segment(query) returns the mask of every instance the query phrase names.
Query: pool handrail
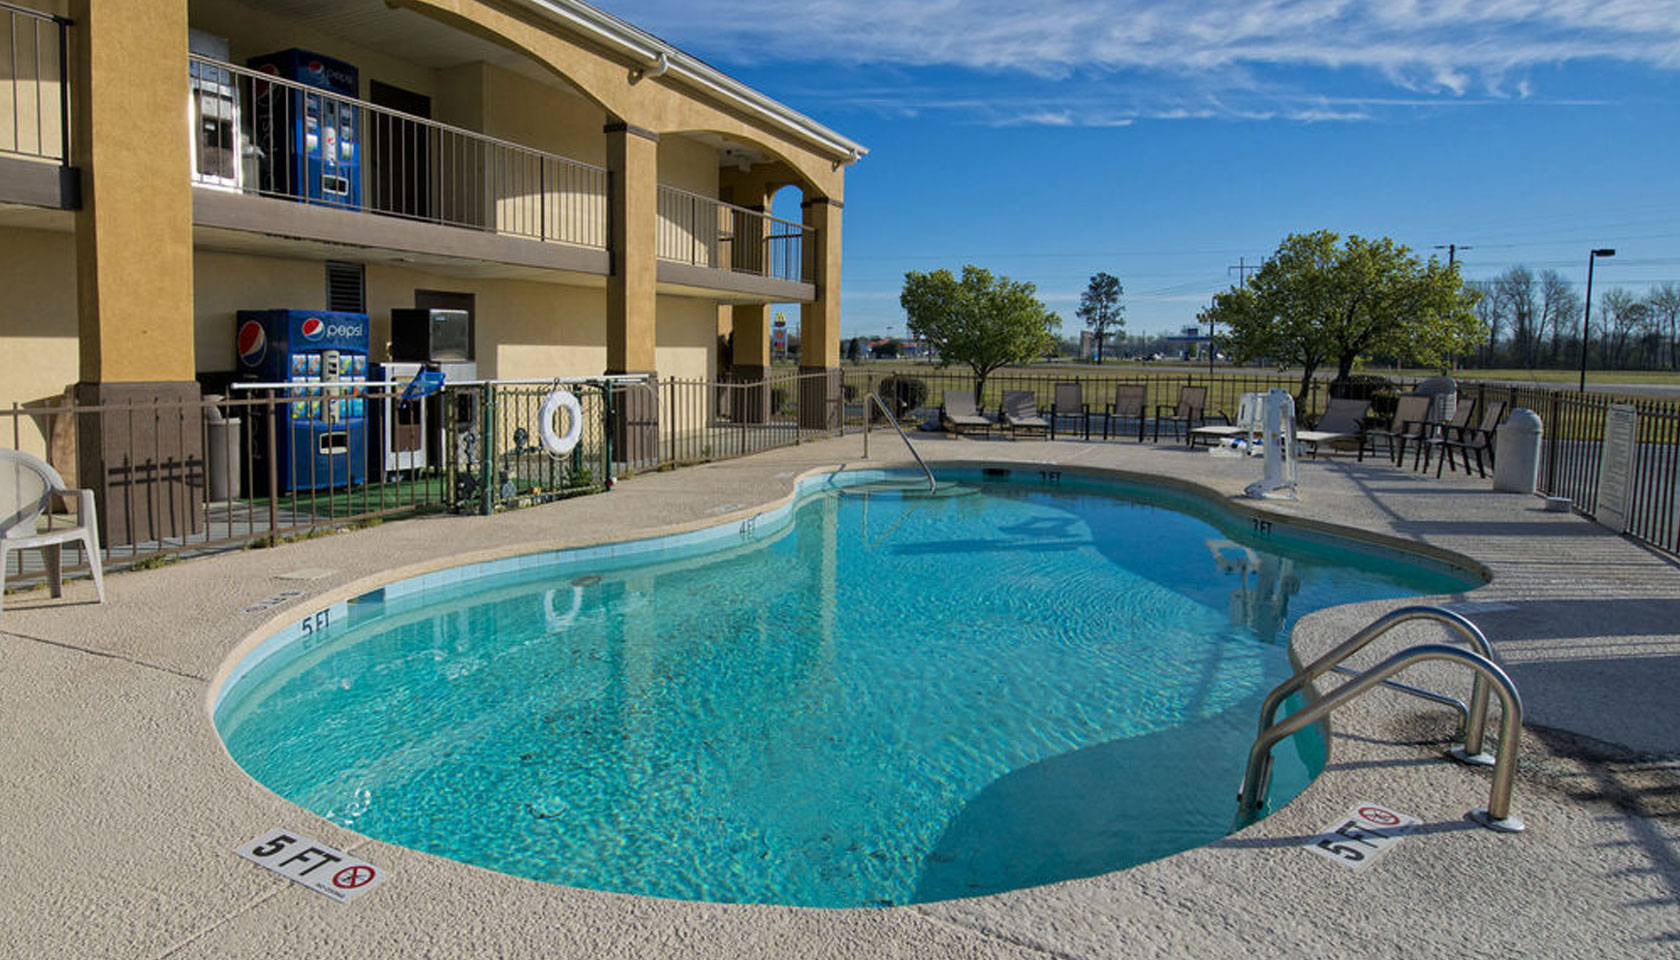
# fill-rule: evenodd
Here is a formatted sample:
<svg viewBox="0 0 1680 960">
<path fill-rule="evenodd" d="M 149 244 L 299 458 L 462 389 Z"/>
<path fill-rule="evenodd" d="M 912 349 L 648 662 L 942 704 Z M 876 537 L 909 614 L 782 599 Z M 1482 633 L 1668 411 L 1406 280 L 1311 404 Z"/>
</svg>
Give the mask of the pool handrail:
<svg viewBox="0 0 1680 960">
<path fill-rule="evenodd" d="M 919 466 L 923 469 L 929 484 L 929 493 L 933 494 L 938 490 L 933 473 L 913 445 L 893 414 L 887 407 L 878 392 L 871 391 L 865 398 L 864 458 L 869 459 L 869 439 L 871 431 L 872 419 L 869 415 L 869 405 L 871 400 L 894 427 Z"/>
<path fill-rule="evenodd" d="M 1469 811 L 1470 819 L 1497 832 L 1519 833 L 1527 827 L 1521 819 L 1510 814 L 1510 799 L 1519 749 L 1523 708 L 1517 688 L 1504 671 L 1487 658 L 1446 644 L 1434 643 L 1410 647 L 1392 655 L 1315 703 L 1264 729 L 1252 745 L 1238 801 L 1236 827 L 1240 828 L 1256 821 L 1265 806 L 1271 770 L 1271 751 L 1276 744 L 1319 720 L 1372 687 L 1416 663 L 1427 660 L 1448 660 L 1468 666 L 1493 687 L 1501 701 L 1500 750 L 1494 766 L 1488 808 Z"/>
<path fill-rule="evenodd" d="M 1292 695 L 1401 623 L 1416 620 L 1432 620 L 1454 629 L 1475 652 L 1489 661 L 1494 660 L 1491 645 L 1477 625 L 1461 615 L 1439 606 L 1409 605 L 1384 614 L 1274 688 L 1267 696 L 1260 712 L 1259 729 L 1261 733 L 1273 725 L 1278 709 Z M 1463 717 L 1464 745 L 1453 750 L 1453 756 L 1463 762 L 1478 765 L 1489 765 L 1494 761 L 1482 749 L 1488 702 L 1488 683 L 1479 672 L 1475 679 L 1468 711 Z M 1398 684 L 1389 684 L 1397 689 L 1420 696 L 1430 693 Z M 1446 702 L 1448 698 L 1431 695 L 1424 698 Z"/>
</svg>

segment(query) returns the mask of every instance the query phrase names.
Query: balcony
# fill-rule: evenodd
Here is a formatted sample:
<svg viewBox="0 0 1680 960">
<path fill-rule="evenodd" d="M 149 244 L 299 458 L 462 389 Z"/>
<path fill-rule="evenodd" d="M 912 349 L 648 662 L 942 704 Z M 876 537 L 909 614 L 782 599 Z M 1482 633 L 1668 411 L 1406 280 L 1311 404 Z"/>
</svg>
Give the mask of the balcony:
<svg viewBox="0 0 1680 960">
<path fill-rule="evenodd" d="M 609 172 L 602 168 L 220 61 L 192 55 L 188 64 L 193 144 L 194 220 L 211 246 L 250 252 L 275 252 L 288 241 L 349 244 L 390 251 L 396 260 L 447 258 L 456 261 L 489 261 L 544 271 L 599 277 L 609 273 Z M 806 262 L 812 231 L 802 225 L 675 188 L 658 187 L 657 274 L 661 292 L 707 296 L 735 294 L 742 300 L 810 300 L 816 295 Z"/>
<path fill-rule="evenodd" d="M 77 207 L 75 177 L 66 163 L 69 126 L 66 65 L 70 21 L 0 1 L 0 203 L 64 210 Z"/>
<path fill-rule="evenodd" d="M 610 270 L 607 248 L 608 173 L 605 169 L 215 60 L 191 56 L 188 65 L 193 129 L 193 170 L 195 224 L 214 241 L 244 249 L 261 246 L 260 236 L 342 243 L 449 259 L 484 261 L 599 276 Z"/>
<path fill-rule="evenodd" d="M 662 184 L 658 192 L 658 221 L 656 246 L 660 282 L 677 285 L 697 285 L 733 290 L 746 294 L 791 301 L 814 299 L 814 287 L 806 254 L 814 250 L 813 231 L 803 225 Z"/>
</svg>

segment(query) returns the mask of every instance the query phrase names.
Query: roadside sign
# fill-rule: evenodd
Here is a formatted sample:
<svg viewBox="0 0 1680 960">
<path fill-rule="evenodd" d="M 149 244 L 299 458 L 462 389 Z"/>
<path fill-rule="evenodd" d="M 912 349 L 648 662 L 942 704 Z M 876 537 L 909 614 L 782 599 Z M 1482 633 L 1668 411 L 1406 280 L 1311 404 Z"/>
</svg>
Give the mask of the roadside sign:
<svg viewBox="0 0 1680 960">
<path fill-rule="evenodd" d="M 1351 869 L 1362 870 L 1396 842 L 1422 823 L 1416 818 L 1375 803 L 1361 803 L 1348 814 L 1308 841 L 1305 848 Z"/>
<path fill-rule="evenodd" d="M 339 902 L 346 902 L 383 882 L 384 874 L 379 868 L 298 834 L 283 830 L 273 830 L 245 844 L 238 851 L 242 857 Z"/>
</svg>

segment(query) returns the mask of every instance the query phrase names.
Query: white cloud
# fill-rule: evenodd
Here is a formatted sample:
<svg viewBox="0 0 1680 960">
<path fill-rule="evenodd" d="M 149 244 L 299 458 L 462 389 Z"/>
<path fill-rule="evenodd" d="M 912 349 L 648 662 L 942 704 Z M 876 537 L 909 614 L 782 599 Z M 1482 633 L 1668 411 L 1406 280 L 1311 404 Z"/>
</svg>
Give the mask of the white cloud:
<svg viewBox="0 0 1680 960">
<path fill-rule="evenodd" d="M 1176 0 L 902 0 L 629 0 L 611 5 L 613 12 L 666 35 L 682 46 L 785 62 L 821 60 L 862 65 L 949 66 L 1059 78 L 1081 73 L 1138 70 L 1171 75 L 1217 75 L 1238 83 L 1244 69 L 1296 68 L 1363 69 L 1405 88 L 1445 96 L 1498 91 L 1505 77 L 1536 67 L 1589 59 L 1608 59 L 1664 69 L 1680 69 L 1680 0 L 1203 0 L 1189 5 Z"/>
</svg>

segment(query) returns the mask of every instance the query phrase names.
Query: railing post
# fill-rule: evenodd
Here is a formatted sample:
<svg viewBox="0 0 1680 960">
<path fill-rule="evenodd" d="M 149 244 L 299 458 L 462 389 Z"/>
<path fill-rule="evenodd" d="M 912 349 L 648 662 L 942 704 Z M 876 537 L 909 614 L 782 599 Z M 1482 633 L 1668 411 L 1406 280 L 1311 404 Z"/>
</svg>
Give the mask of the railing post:
<svg viewBox="0 0 1680 960">
<path fill-rule="evenodd" d="M 487 516 L 492 515 L 496 490 L 493 472 L 494 460 L 493 449 L 494 445 L 495 395 L 493 383 L 486 383 L 481 386 L 479 444 L 481 514 Z"/>
<path fill-rule="evenodd" d="M 1545 492 L 1548 496 L 1556 496 L 1556 478 L 1559 446 L 1561 439 L 1559 390 L 1550 391 L 1548 415 L 1549 438 L 1546 445 L 1547 463 L 1547 476 Z"/>
</svg>

